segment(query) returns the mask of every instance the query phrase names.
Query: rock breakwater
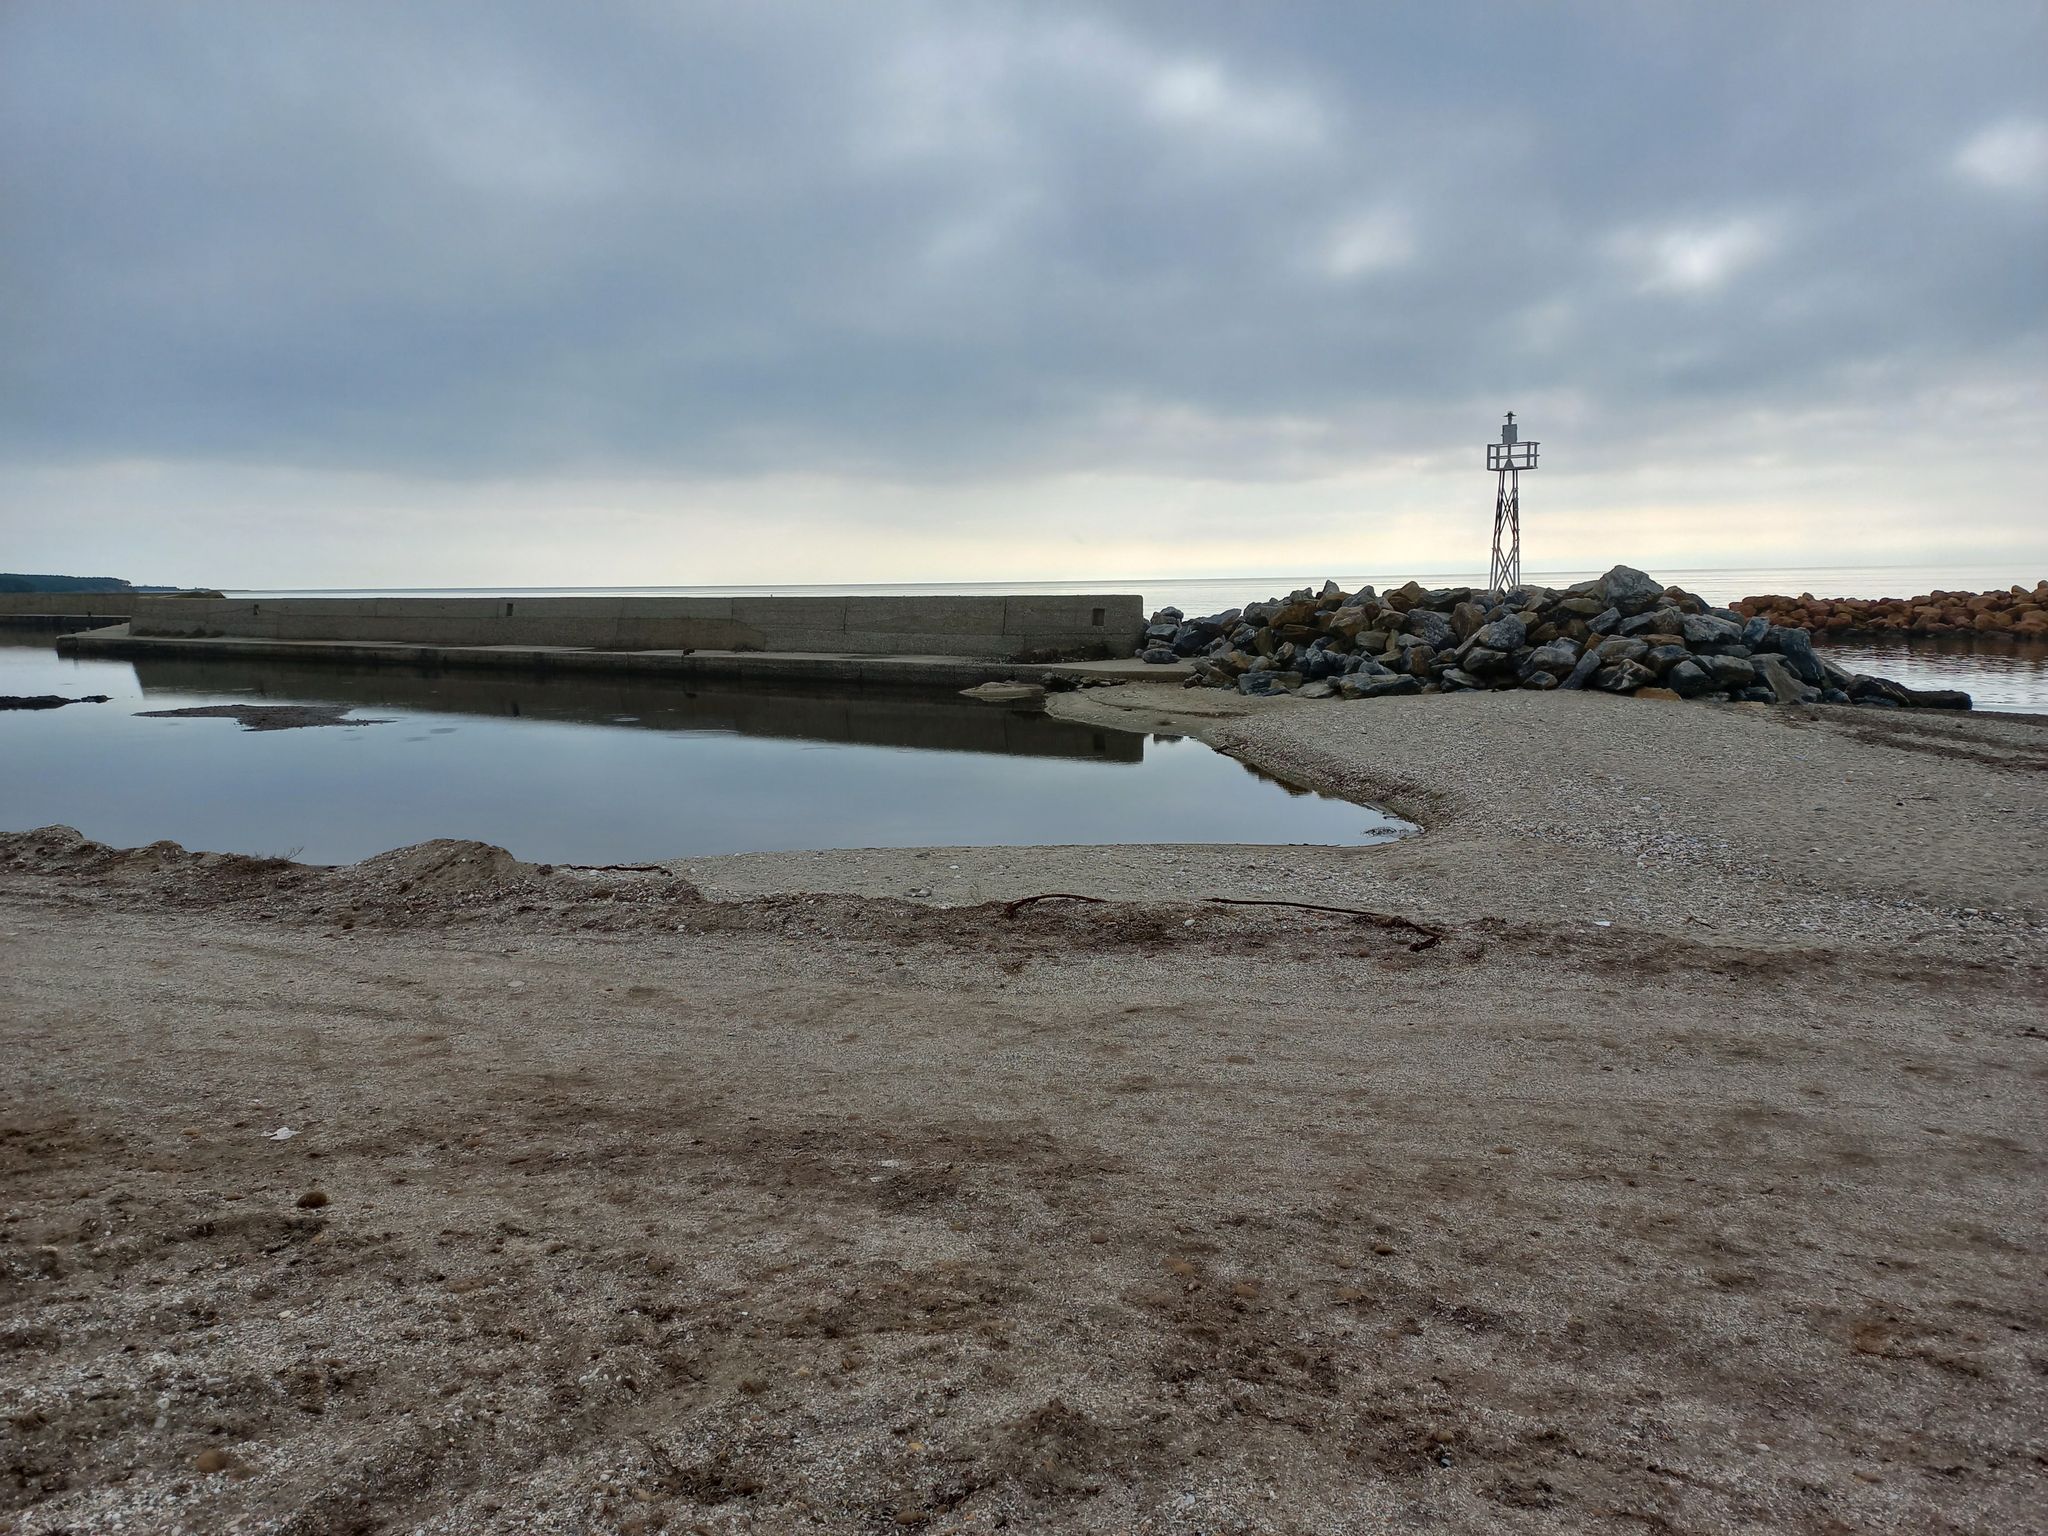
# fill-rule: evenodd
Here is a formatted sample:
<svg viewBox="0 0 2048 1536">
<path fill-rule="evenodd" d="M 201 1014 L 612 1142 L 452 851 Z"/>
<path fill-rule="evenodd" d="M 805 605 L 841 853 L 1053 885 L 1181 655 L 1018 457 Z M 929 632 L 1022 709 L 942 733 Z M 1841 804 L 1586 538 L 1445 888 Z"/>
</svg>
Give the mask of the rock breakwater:
<svg viewBox="0 0 2048 1536">
<path fill-rule="evenodd" d="M 1348 594 L 1334 583 L 1193 620 L 1170 607 L 1154 614 L 1137 653 L 1149 663 L 1193 662 L 1186 686 L 1230 688 L 1245 694 L 1354 698 L 1491 689 L 1596 690 L 1644 697 L 1774 703 L 1858 704 L 1881 708 L 1969 708 L 1969 695 L 1951 690 L 1914 690 L 1892 680 L 1850 673 L 1815 653 L 1809 629 L 1717 607 L 1628 566 L 1616 566 L 1602 577 L 1560 590 L 1526 584 L 1500 592 L 1464 587 L 1428 589 L 1413 581 L 1380 595 L 1370 586 Z"/>
<path fill-rule="evenodd" d="M 2008 589 L 1976 592 L 1938 590 L 1910 598 L 1817 598 L 1811 594 L 1746 596 L 1731 607 L 1746 618 L 1758 615 L 1777 625 L 1802 627 L 1821 636 L 1879 634 L 1926 636 L 1953 634 L 2010 634 L 2048 638 L 2048 579 L 2030 589 L 2017 584 Z"/>
</svg>

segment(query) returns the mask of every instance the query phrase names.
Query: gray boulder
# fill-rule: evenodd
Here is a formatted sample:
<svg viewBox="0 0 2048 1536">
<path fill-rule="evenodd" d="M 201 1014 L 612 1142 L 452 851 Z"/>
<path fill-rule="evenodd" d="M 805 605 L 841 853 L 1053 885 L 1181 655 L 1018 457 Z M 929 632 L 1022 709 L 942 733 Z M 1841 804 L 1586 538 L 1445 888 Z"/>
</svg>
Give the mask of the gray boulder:
<svg viewBox="0 0 2048 1536">
<path fill-rule="evenodd" d="M 1238 688 L 1243 695 L 1264 697 L 1288 693 L 1301 686 L 1304 680 L 1299 673 L 1287 672 L 1266 671 L 1247 673 L 1238 679 Z"/>
<path fill-rule="evenodd" d="M 1443 651 L 1453 646 L 1459 639 L 1449 617 L 1429 609 L 1418 608 L 1410 611 L 1405 618 L 1404 627 L 1407 632 L 1420 638 L 1437 651 Z"/>
<path fill-rule="evenodd" d="M 1693 660 L 1692 654 L 1680 645 L 1660 645 L 1651 648 L 1640 658 L 1642 663 L 1661 675 L 1682 662 L 1689 662 Z"/>
<path fill-rule="evenodd" d="M 1780 655 L 1767 653 L 1752 659 L 1762 678 L 1763 684 L 1771 690 L 1775 702 L 1782 704 L 1810 703 L 1819 701 L 1819 690 L 1803 681 Z"/>
<path fill-rule="evenodd" d="M 1816 686 L 1824 684 L 1827 680 L 1821 661 L 1814 651 L 1809 633 L 1804 628 L 1779 628 L 1776 633 L 1778 653 L 1783 656 L 1794 673 L 1805 683 Z"/>
<path fill-rule="evenodd" d="M 1343 697 L 1349 699 L 1375 698 L 1388 696 L 1420 693 L 1422 686 L 1420 680 L 1411 676 L 1389 675 L 1384 677 L 1353 676 L 1342 679 L 1336 684 L 1337 692 Z"/>
<path fill-rule="evenodd" d="M 1679 631 L 1688 645 L 1697 646 L 1740 642 L 1743 632 L 1741 626 L 1708 614 L 1693 614 L 1682 616 Z"/>
<path fill-rule="evenodd" d="M 1577 663 L 1577 653 L 1568 642 L 1556 642 L 1535 648 L 1523 663 L 1521 670 L 1525 681 L 1537 672 L 1554 674 L 1552 682 L 1548 686 L 1557 686 L 1557 679 L 1569 674 Z"/>
<path fill-rule="evenodd" d="M 1970 693 L 1958 690 L 1936 689 L 1913 689 L 1907 688 L 1912 707 L 1970 710 L 1974 705 Z"/>
<path fill-rule="evenodd" d="M 1647 643 L 1640 638 L 1630 637 L 1611 637 L 1601 642 L 1597 650 L 1604 663 L 1612 664 L 1624 661 L 1639 661 L 1651 650 Z"/>
<path fill-rule="evenodd" d="M 1594 685 L 1602 690 L 1614 693 L 1633 693 L 1637 688 L 1656 683 L 1657 678 L 1650 669 L 1633 660 L 1623 660 L 1600 668 L 1594 678 Z"/>
<path fill-rule="evenodd" d="M 1638 612 L 1661 603 L 1664 589 L 1656 580 L 1640 570 L 1618 564 L 1602 577 L 1600 590 L 1609 605 L 1631 612 Z"/>
<path fill-rule="evenodd" d="M 1566 691 L 1582 690 L 1589 685 L 1603 664 L 1598 648 L 1588 648 L 1559 686 Z"/>
<path fill-rule="evenodd" d="M 1309 699 L 1331 698 L 1337 691 L 1331 682 L 1324 680 L 1315 680 L 1306 683 L 1298 692 L 1298 697 Z"/>
<path fill-rule="evenodd" d="M 1140 659 L 1147 664 L 1161 665 L 1172 664 L 1181 659 L 1172 648 L 1165 646 L 1152 646 L 1141 652 Z"/>
<path fill-rule="evenodd" d="M 1523 673 L 1522 681 L 1524 688 L 1543 690 L 1552 690 L 1560 687 L 1560 680 L 1555 674 L 1547 670 L 1538 669 Z"/>
<path fill-rule="evenodd" d="M 1902 685 L 1889 679 L 1860 675 L 1853 678 L 1847 691 L 1852 702 L 1862 703 L 1878 699 L 1901 707 L 1910 707 L 1913 702 L 1912 692 Z"/>
<path fill-rule="evenodd" d="M 1466 648 L 1460 660 L 1460 665 L 1466 672 L 1481 676 L 1490 675 L 1505 670 L 1509 663 L 1509 656 L 1505 652 L 1480 645 L 1473 645 Z"/>
<path fill-rule="evenodd" d="M 1616 630 L 1622 620 L 1622 614 L 1618 608 L 1610 606 L 1604 609 L 1588 621 L 1588 627 L 1596 634 L 1609 634 Z"/>
<path fill-rule="evenodd" d="M 1508 615 L 1486 623 L 1477 630 L 1475 637 L 1478 645 L 1498 652 L 1511 653 L 1527 643 L 1527 626 L 1519 616 Z"/>
<path fill-rule="evenodd" d="M 1682 697 L 1691 698 L 1716 690 L 1716 685 L 1704 668 L 1695 660 L 1689 658 L 1672 665 L 1662 678 L 1663 683 Z"/>
<path fill-rule="evenodd" d="M 1747 658 L 1725 655 L 1714 655 L 1697 658 L 1700 665 L 1718 686 L 1732 690 L 1747 687 L 1755 682 L 1757 675 L 1754 663 Z"/>
</svg>

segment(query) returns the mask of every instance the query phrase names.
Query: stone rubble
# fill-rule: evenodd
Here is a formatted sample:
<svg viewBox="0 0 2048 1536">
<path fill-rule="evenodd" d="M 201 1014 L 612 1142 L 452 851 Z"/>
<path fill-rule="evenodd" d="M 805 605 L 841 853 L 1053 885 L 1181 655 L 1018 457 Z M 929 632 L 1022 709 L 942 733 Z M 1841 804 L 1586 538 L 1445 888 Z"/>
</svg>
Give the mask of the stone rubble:
<svg viewBox="0 0 2048 1536">
<path fill-rule="evenodd" d="M 1558 590 L 1528 584 L 1500 592 L 1464 587 L 1426 589 L 1412 581 L 1383 595 L 1368 587 L 1348 595 L 1334 583 L 1193 620 L 1171 607 L 1154 613 L 1136 653 L 1150 663 L 1193 662 L 1187 687 L 1231 688 L 1247 695 L 1293 694 L 1305 698 L 1371 698 L 1385 695 L 1507 689 L 1595 690 L 1653 698 L 1797 704 L 1856 704 L 1879 708 L 1970 708 L 1970 695 L 1953 690 L 1916 690 L 1887 679 L 1849 673 L 1816 653 L 1809 630 L 1722 608 L 1619 564 L 1601 578 Z"/>
<path fill-rule="evenodd" d="M 2005 590 L 1974 592 L 1938 590 L 1910 598 L 1846 599 L 1815 598 L 1810 592 L 1798 596 L 1762 595 L 1738 599 L 1732 609 L 1746 618 L 1761 615 L 1774 624 L 1800 627 L 1831 635 L 1879 634 L 1925 636 L 1959 633 L 2048 637 L 2048 579 L 2029 589 L 2017 584 Z"/>
</svg>

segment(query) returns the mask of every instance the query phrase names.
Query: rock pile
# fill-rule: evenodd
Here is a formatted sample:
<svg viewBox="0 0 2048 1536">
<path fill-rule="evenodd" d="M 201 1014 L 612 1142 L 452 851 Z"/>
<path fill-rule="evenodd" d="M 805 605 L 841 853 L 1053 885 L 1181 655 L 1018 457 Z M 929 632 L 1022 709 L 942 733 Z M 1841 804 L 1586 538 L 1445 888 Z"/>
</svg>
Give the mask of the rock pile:
<svg viewBox="0 0 2048 1536">
<path fill-rule="evenodd" d="M 1380 595 L 1369 586 L 1349 595 L 1333 584 L 1194 620 L 1169 607 L 1153 615 L 1137 654 L 1149 663 L 1194 662 L 1187 686 L 1231 687 L 1245 694 L 1351 698 L 1493 689 L 1590 689 L 1648 697 L 1912 707 L 1969 708 L 1967 693 L 1912 689 L 1886 679 L 1850 674 L 1815 653 L 1808 630 L 1737 614 L 1624 565 L 1562 591 L 1527 585 L 1501 592 L 1467 588 L 1426 589 L 1414 582 Z"/>
<path fill-rule="evenodd" d="M 1802 627 L 1826 635 L 1870 634 L 1935 635 L 1958 633 L 2005 633 L 2048 638 L 2048 579 L 2029 589 L 2016 584 L 2007 590 L 1976 593 L 1939 590 L 1911 598 L 1851 599 L 1816 598 L 1808 592 L 1798 596 L 1766 595 L 1742 598 L 1732 608 L 1746 618 L 1759 615 L 1777 625 Z"/>
</svg>

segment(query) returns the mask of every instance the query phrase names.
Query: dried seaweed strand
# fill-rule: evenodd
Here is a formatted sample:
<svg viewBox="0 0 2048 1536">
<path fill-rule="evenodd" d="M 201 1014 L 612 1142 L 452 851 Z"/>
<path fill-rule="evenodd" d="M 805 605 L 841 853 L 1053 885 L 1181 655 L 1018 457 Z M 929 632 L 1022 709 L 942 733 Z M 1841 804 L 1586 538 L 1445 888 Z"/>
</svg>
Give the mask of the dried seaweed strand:
<svg viewBox="0 0 2048 1536">
<path fill-rule="evenodd" d="M 1072 893 L 1051 892 L 1020 898 L 1006 904 L 1004 911 L 1006 917 L 1014 919 L 1021 908 L 1036 903 L 1048 900 L 1068 900 L 1098 904 L 1105 904 L 1107 899 Z"/>
<path fill-rule="evenodd" d="M 1350 916 L 1383 928 L 1411 932 L 1419 936 L 1410 949 L 1419 950 L 1433 947 L 1444 935 L 1443 931 L 1403 917 L 1364 910 L 1276 899 L 1205 897 L 1204 901 L 1222 904 L 1256 906 L 1276 906 Z"/>
</svg>

